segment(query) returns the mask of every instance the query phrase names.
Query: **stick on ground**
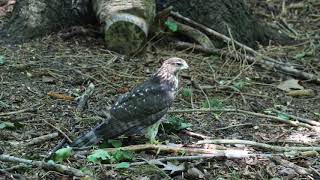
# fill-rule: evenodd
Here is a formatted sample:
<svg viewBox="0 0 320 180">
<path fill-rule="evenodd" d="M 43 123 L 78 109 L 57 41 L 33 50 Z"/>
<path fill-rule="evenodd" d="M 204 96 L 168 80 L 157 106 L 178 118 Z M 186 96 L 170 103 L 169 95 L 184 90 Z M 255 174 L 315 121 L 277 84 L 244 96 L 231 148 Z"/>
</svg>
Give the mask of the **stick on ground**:
<svg viewBox="0 0 320 180">
<path fill-rule="evenodd" d="M 1 155 L 0 156 L 0 161 L 6 162 L 21 163 L 34 166 L 45 169 L 53 171 L 56 171 L 65 174 L 76 176 L 85 176 L 86 174 L 79 170 L 74 168 L 59 164 L 41 161 L 31 160 L 20 158 L 8 155 L 3 154 Z"/>
<path fill-rule="evenodd" d="M 80 112 L 83 111 L 86 106 L 89 99 L 92 94 L 93 94 L 94 90 L 95 87 L 93 83 L 90 83 L 88 87 L 82 95 L 77 98 L 76 99 L 78 103 L 77 110 L 78 111 Z"/>
<path fill-rule="evenodd" d="M 279 152 L 299 151 L 315 151 L 320 152 L 320 148 L 319 146 L 301 147 L 289 147 L 275 146 L 263 143 L 256 142 L 247 140 L 227 139 L 215 139 L 213 140 L 202 140 L 197 142 L 197 144 L 241 144 L 248 145 L 264 149 L 271 150 Z"/>
<path fill-rule="evenodd" d="M 307 128 L 313 130 L 317 132 L 320 132 L 320 127 L 316 126 L 312 126 L 308 124 L 300 122 L 283 119 L 276 116 L 268 115 L 254 112 L 237 109 L 209 109 L 204 108 L 200 109 L 184 109 L 178 110 L 180 109 L 167 111 L 170 113 L 183 113 L 200 112 L 200 113 L 207 112 L 233 112 L 246 114 L 269 119 L 284 123 L 289 124 L 289 125 L 298 127 L 299 126 Z M 298 118 L 297 120 L 299 120 Z"/>
</svg>

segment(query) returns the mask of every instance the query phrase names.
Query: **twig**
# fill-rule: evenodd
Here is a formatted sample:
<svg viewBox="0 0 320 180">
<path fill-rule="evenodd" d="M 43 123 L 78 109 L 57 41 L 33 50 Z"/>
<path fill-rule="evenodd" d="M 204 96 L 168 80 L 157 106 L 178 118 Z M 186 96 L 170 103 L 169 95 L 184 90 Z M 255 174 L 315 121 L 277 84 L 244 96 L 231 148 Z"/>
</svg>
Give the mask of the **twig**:
<svg viewBox="0 0 320 180">
<path fill-rule="evenodd" d="M 197 142 L 197 144 L 241 144 L 253 146 L 265 149 L 270 150 L 281 152 L 298 151 L 320 151 L 320 147 L 289 147 L 275 146 L 263 143 L 256 142 L 247 140 L 229 139 L 217 139 L 213 140 L 202 140 Z"/>
<path fill-rule="evenodd" d="M 149 150 L 162 151 L 166 152 L 175 153 L 184 152 L 188 154 L 224 154 L 226 157 L 231 156 L 236 156 L 241 154 L 243 157 L 246 153 L 248 156 L 249 151 L 244 150 L 232 149 L 228 149 L 224 147 L 217 147 L 208 149 L 202 148 L 187 147 L 177 146 L 160 145 L 150 144 L 142 144 L 140 145 L 134 145 L 117 148 L 106 148 L 105 150 L 109 152 L 113 152 L 119 150 L 128 151 L 132 151 L 136 152 Z"/>
<path fill-rule="evenodd" d="M 173 161 L 187 161 L 200 160 L 204 159 L 206 160 L 214 158 L 222 157 L 226 157 L 226 154 L 221 153 L 219 154 L 206 154 L 190 156 L 182 156 L 166 157 L 162 158 L 154 159 L 138 162 L 136 162 L 130 163 L 130 166 L 138 166 L 148 164 L 155 164 L 156 162 Z M 233 156 L 229 156 L 226 158 L 240 159 L 249 157 L 261 156 L 257 154 L 249 154 L 251 155 L 245 154 L 239 154 L 241 155 Z M 107 164 L 103 166 L 109 167 L 113 167 L 117 165 L 115 164 Z M 265 155 L 261 155 L 264 157 L 269 157 L 272 156 L 268 154 Z"/>
<path fill-rule="evenodd" d="M 293 126 L 299 126 L 303 127 L 317 131 L 320 131 L 320 129 L 319 127 L 315 127 L 308 124 L 294 121 L 288 120 L 283 119 L 275 116 L 267 115 L 259 113 L 248 111 L 237 109 L 208 109 L 202 108 L 204 109 L 191 109 L 171 110 L 167 112 L 172 113 L 182 113 L 201 112 L 234 112 L 247 114 L 255 116 L 264 118 L 268 118 L 274 120 L 284 123 L 289 124 Z"/>
<path fill-rule="evenodd" d="M 0 116 L 6 116 L 19 114 L 27 112 L 36 112 L 37 110 L 36 106 L 34 106 L 32 107 L 23 109 L 16 111 L 8 112 L 0 113 Z"/>
<path fill-rule="evenodd" d="M 256 59 L 264 59 L 264 61 L 260 61 L 260 63 L 263 62 L 268 65 L 272 65 L 272 67 L 273 67 L 284 72 L 289 73 L 297 77 L 313 81 L 320 83 L 320 78 L 316 75 L 310 73 L 304 72 L 294 68 L 290 65 L 289 64 L 280 62 L 270 57 L 260 53 L 245 45 L 235 40 L 233 42 L 231 38 L 230 38 L 207 27 L 188 18 L 183 16 L 178 13 L 174 12 L 171 12 L 171 15 L 174 17 L 189 23 L 190 24 L 197 27 L 201 30 L 205 31 L 208 34 L 212 35 L 221 39 L 225 41 L 226 42 L 232 42 L 239 47 L 242 48 L 257 57 L 259 57 Z"/>
<path fill-rule="evenodd" d="M 72 140 L 68 137 L 69 136 L 65 134 L 62 130 L 50 123 L 44 119 L 42 119 L 44 122 L 56 130 L 60 133 L 67 139 L 69 143 L 72 143 Z"/>
<path fill-rule="evenodd" d="M 211 139 L 211 137 L 200 134 L 186 130 L 182 130 L 181 132 L 189 136 L 194 137 L 200 139 Z"/>
<path fill-rule="evenodd" d="M 187 25 L 181 23 L 174 20 L 172 20 L 177 26 L 177 32 L 175 32 L 186 36 L 193 40 L 202 46 L 206 48 L 214 48 L 214 46 L 212 42 L 208 36 L 207 38 L 207 35 L 196 29 Z"/>
<path fill-rule="evenodd" d="M 45 169 L 59 172 L 65 174 L 76 176 L 85 176 L 86 174 L 79 170 L 74 168 L 59 164 L 41 161 L 32 160 L 20 158 L 8 155 L 3 154 L 1 155 L 0 156 L 0 161 L 7 162 L 21 163 L 34 166 Z"/>
<path fill-rule="evenodd" d="M 43 142 L 47 141 L 54 138 L 58 137 L 60 135 L 56 132 L 54 133 L 45 135 L 34 138 L 29 140 L 25 143 L 21 142 L 22 143 L 18 143 L 20 144 L 18 145 L 29 146 Z"/>
<path fill-rule="evenodd" d="M 225 127 L 221 128 L 217 128 L 214 130 L 218 131 L 227 129 L 236 127 L 245 126 L 253 126 L 253 124 L 251 123 L 246 123 L 242 124 L 238 124 L 232 125 Z"/>
<path fill-rule="evenodd" d="M 47 155 L 44 159 L 44 160 L 48 160 L 52 158 L 57 150 L 58 150 L 65 145 L 65 144 L 67 140 L 68 139 L 64 138 L 58 143 L 59 144 L 55 146 Z"/>
<path fill-rule="evenodd" d="M 284 114 L 289 117 L 293 119 L 297 120 L 301 122 L 307 123 L 311 125 L 318 126 L 320 126 L 320 122 L 312 120 L 299 117 L 292 115 L 279 111 L 275 109 L 272 109 L 272 111 L 276 111 L 275 112 Z"/>
<path fill-rule="evenodd" d="M 90 83 L 88 87 L 82 95 L 77 98 L 76 99 L 78 103 L 77 110 L 78 111 L 80 112 L 84 110 L 85 106 L 86 106 L 89 99 L 92 94 L 93 94 L 94 90 L 95 87 L 93 83 Z"/>
</svg>

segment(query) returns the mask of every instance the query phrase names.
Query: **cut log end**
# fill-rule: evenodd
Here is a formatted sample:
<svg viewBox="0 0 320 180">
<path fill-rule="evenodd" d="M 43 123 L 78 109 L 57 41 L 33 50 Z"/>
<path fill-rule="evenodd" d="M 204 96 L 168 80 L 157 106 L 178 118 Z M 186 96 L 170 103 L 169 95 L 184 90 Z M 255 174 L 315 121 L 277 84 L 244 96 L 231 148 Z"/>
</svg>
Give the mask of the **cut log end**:
<svg viewBox="0 0 320 180">
<path fill-rule="evenodd" d="M 147 39 L 148 30 L 148 26 L 144 19 L 130 14 L 124 13 L 118 13 L 120 14 L 115 14 L 107 18 L 105 22 L 104 32 L 105 36 L 105 40 L 107 48 L 123 54 L 131 54 L 137 52 L 143 45 Z"/>
</svg>

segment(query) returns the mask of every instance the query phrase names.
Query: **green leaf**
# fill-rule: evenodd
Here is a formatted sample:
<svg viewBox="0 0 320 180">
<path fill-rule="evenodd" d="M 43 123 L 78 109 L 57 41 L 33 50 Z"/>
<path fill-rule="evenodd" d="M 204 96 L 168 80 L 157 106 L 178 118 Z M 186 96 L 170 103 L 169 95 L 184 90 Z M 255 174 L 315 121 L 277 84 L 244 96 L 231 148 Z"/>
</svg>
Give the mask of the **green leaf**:
<svg viewBox="0 0 320 180">
<path fill-rule="evenodd" d="M 306 53 L 304 52 L 302 52 L 297 54 L 292 58 L 299 60 L 303 59 L 306 55 Z"/>
<path fill-rule="evenodd" d="M 93 175 L 94 174 L 91 169 L 90 169 L 86 167 L 82 167 L 81 169 L 80 167 L 80 171 L 81 171 L 86 174 L 91 175 Z"/>
<path fill-rule="evenodd" d="M 239 80 L 237 81 L 236 81 L 232 83 L 234 88 L 236 88 L 238 90 L 242 89 L 245 85 L 249 85 L 250 83 L 244 80 Z"/>
<path fill-rule="evenodd" d="M 156 137 L 158 133 L 159 127 L 159 125 L 162 123 L 159 121 L 157 122 L 156 123 L 152 125 L 147 128 L 146 129 L 145 137 L 148 138 L 151 144 L 156 144 L 157 142 Z"/>
<path fill-rule="evenodd" d="M 285 120 L 289 120 L 290 118 L 287 114 L 281 113 L 280 112 L 277 116 L 277 117 L 282 119 Z"/>
<path fill-rule="evenodd" d="M 62 148 L 56 151 L 54 155 L 54 161 L 59 163 L 64 161 L 66 159 L 70 157 L 73 153 L 72 148 L 70 147 L 66 148 Z"/>
<path fill-rule="evenodd" d="M 133 153 L 130 151 L 116 150 L 116 151 L 112 153 L 111 161 L 114 162 L 129 161 L 131 161 L 133 158 Z"/>
<path fill-rule="evenodd" d="M 100 161 L 110 160 L 111 158 L 111 157 L 108 152 L 102 149 L 97 149 L 99 150 L 95 150 L 92 154 L 87 157 L 87 159 L 90 163 L 91 162 L 98 164 L 102 162 Z"/>
<path fill-rule="evenodd" d="M 5 64 L 5 57 L 1 55 L 0 56 L 0 66 Z"/>
<path fill-rule="evenodd" d="M 117 169 L 126 169 L 130 167 L 128 166 L 130 166 L 128 162 L 122 162 L 118 164 L 114 167 Z"/>
<path fill-rule="evenodd" d="M 118 148 L 122 146 L 122 142 L 119 140 L 115 140 L 112 139 L 108 140 L 108 144 L 109 142 L 113 147 Z"/>
<path fill-rule="evenodd" d="M 8 122 L 7 121 L 5 122 L 0 123 L 0 129 L 11 129 L 15 128 L 15 127 L 14 123 Z"/>
<path fill-rule="evenodd" d="M 50 164 L 54 164 L 56 163 L 52 160 L 48 160 L 48 162 L 46 163 Z"/>
<path fill-rule="evenodd" d="M 314 114 L 320 119 L 320 112 L 318 113 L 315 112 Z"/>
<path fill-rule="evenodd" d="M 165 23 L 166 27 L 168 27 L 168 30 L 169 28 L 172 32 L 176 32 L 178 29 L 178 27 L 176 23 L 172 21 L 169 20 L 165 21 L 164 25 Z"/>
<path fill-rule="evenodd" d="M 189 123 L 185 122 L 185 120 L 181 118 L 174 116 L 169 116 L 168 121 L 163 123 L 164 129 L 169 132 L 177 132 L 190 127 L 193 126 Z"/>
<path fill-rule="evenodd" d="M 186 97 L 190 97 L 191 95 L 191 89 L 189 88 L 183 88 L 181 93 L 182 95 L 182 96 Z"/>
</svg>

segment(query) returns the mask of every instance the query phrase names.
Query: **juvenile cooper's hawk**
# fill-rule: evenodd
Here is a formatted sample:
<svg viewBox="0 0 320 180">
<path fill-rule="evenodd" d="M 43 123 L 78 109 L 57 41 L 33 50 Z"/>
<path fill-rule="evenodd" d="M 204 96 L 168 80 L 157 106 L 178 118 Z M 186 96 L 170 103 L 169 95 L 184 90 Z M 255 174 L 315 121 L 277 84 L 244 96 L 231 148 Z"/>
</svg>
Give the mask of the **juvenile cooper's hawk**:
<svg viewBox="0 0 320 180">
<path fill-rule="evenodd" d="M 69 146 L 74 147 L 79 147 L 88 146 L 97 143 L 102 138 L 106 139 L 110 138 L 114 138 L 123 134 L 134 134 L 152 125 L 161 119 L 165 115 L 172 104 L 175 97 L 175 94 L 178 88 L 178 74 L 180 70 L 189 68 L 186 61 L 180 58 L 174 57 L 164 61 L 162 65 L 156 73 L 151 76 L 151 77 L 140 85 L 136 87 L 131 91 L 119 97 L 115 104 L 111 107 L 110 116 L 106 121 L 100 124 L 87 133 L 80 137 Z"/>
</svg>

